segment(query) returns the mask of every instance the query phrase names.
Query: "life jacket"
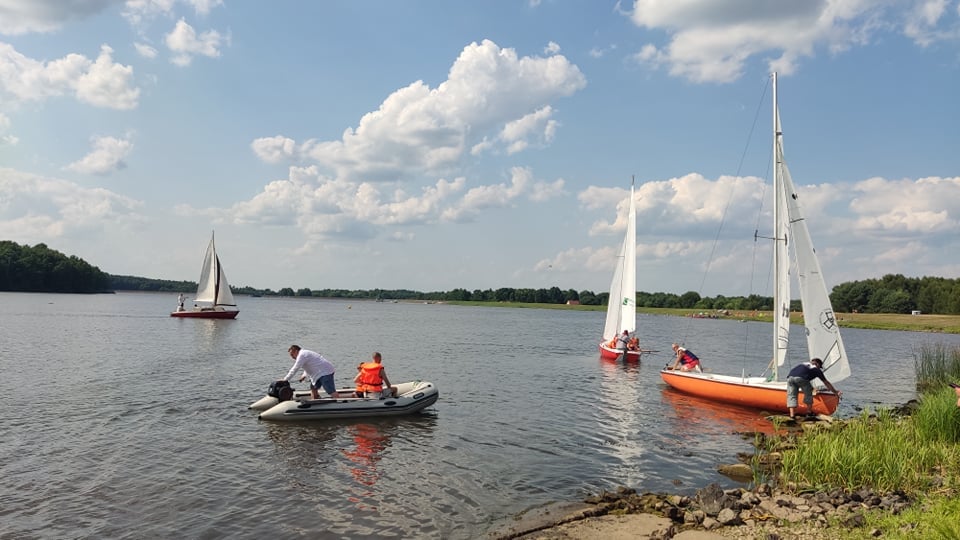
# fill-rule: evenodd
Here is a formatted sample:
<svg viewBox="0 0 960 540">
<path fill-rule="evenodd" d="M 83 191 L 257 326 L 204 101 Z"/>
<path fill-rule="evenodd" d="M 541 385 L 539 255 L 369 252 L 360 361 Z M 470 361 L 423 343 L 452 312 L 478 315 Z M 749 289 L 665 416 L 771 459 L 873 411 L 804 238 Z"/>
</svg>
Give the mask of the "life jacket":
<svg viewBox="0 0 960 540">
<path fill-rule="evenodd" d="M 383 381 L 381 375 L 381 371 L 383 367 L 381 363 L 373 362 L 368 362 L 360 365 L 360 376 L 357 387 L 357 391 L 362 392 L 378 392 L 382 390 Z"/>
<path fill-rule="evenodd" d="M 681 358 L 681 364 L 686 365 L 694 365 L 699 363 L 698 357 L 693 353 L 685 349 L 683 355 Z"/>
</svg>

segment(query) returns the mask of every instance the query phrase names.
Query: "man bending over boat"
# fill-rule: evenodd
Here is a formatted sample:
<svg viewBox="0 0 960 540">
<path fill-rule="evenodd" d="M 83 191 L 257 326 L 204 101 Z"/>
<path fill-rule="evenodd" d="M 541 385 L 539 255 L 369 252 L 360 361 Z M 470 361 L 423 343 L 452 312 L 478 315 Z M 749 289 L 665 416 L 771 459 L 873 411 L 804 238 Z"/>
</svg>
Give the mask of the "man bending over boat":
<svg viewBox="0 0 960 540">
<path fill-rule="evenodd" d="M 813 410 L 813 388 L 811 382 L 814 378 L 819 378 L 829 390 L 833 392 L 839 397 L 841 393 L 827 380 L 822 370 L 822 359 L 814 358 L 809 362 L 801 363 L 791 369 L 786 378 L 787 388 L 787 404 L 790 418 L 795 418 L 795 410 L 798 405 L 798 391 L 802 391 L 804 395 L 804 403 L 807 409 L 807 417 L 815 417 Z"/>
<path fill-rule="evenodd" d="M 374 352 L 372 356 L 372 361 L 364 363 L 359 366 L 359 371 L 354 380 L 357 385 L 357 393 L 359 397 L 374 399 L 382 399 L 384 388 L 388 389 L 391 396 L 396 397 L 397 389 L 390 382 L 381 363 L 382 361 L 382 355 L 378 352 Z"/>
<path fill-rule="evenodd" d="M 672 348 L 676 355 L 676 360 L 673 366 L 668 369 L 672 370 L 689 371 L 694 371 L 701 372 L 700 362 L 698 357 L 692 352 L 681 346 L 676 343 L 672 343 Z"/>
<path fill-rule="evenodd" d="M 288 373 L 282 380 L 289 381 L 300 369 L 304 372 L 298 381 L 303 382 L 305 377 L 309 377 L 311 382 L 310 387 L 312 399 L 319 399 L 319 391 L 320 387 L 331 396 L 335 398 L 339 397 L 334 381 L 334 375 L 335 369 L 332 363 L 318 353 L 302 348 L 298 345 L 291 345 L 288 350 L 289 354 L 295 361 Z"/>
</svg>

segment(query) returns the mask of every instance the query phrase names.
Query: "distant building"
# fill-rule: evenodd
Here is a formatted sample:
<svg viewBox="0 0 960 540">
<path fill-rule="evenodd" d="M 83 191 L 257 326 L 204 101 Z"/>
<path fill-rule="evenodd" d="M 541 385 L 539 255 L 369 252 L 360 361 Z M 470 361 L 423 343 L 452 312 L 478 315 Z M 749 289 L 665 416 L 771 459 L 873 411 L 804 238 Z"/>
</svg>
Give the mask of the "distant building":
<svg viewBox="0 0 960 540">
<path fill-rule="evenodd" d="M 566 305 L 580 305 L 580 301 L 578 300 L 568 300 L 566 303 Z"/>
<path fill-rule="evenodd" d="M 912 310 L 911 314 L 914 315 L 920 315 L 922 314 L 920 310 Z"/>
</svg>

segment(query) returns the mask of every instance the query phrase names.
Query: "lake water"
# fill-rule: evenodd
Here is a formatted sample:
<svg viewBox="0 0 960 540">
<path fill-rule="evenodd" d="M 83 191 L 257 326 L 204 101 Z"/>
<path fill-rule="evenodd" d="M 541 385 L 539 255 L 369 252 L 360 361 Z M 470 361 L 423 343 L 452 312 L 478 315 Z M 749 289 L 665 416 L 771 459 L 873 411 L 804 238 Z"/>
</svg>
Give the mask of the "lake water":
<svg viewBox="0 0 960 540">
<path fill-rule="evenodd" d="M 716 406 L 673 392 L 658 378 L 672 341 L 685 341 L 710 370 L 731 374 L 763 370 L 771 341 L 769 324 L 640 315 L 637 323 L 643 347 L 661 350 L 635 366 L 600 361 L 595 347 L 605 314 L 599 312 L 454 306 L 431 304 L 238 297 L 241 313 L 233 322 L 169 318 L 176 294 L 128 293 L 97 296 L 0 293 L 0 359 L 3 438 L 0 442 L 0 538 L 223 538 L 276 536 L 282 538 L 482 538 L 520 512 L 555 501 L 575 501 L 597 491 L 626 485 L 640 490 L 690 493 L 711 482 L 737 485 L 714 471 L 717 464 L 734 462 L 735 453 L 751 449 L 734 431 L 769 428 L 756 412 Z M 391 381 L 428 380 L 439 386 L 440 401 L 419 415 L 391 419 L 282 424 L 263 423 L 247 407 L 292 365 L 285 349 L 293 343 L 321 352 L 338 366 L 337 385 L 349 386 L 358 363 L 380 350 Z M 844 338 L 853 363 L 853 376 L 837 385 L 844 393 L 840 417 L 882 404 L 898 405 L 914 397 L 913 352 L 922 343 L 960 344 L 960 336 L 845 329 Z"/>
</svg>

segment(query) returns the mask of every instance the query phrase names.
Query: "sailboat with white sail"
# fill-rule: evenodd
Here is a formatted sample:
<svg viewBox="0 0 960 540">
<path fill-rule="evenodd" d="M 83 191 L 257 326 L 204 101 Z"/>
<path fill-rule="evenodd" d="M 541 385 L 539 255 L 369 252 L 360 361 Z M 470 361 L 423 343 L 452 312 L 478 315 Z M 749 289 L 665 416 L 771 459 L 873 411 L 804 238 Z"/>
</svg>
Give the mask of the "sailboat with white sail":
<svg viewBox="0 0 960 540">
<path fill-rule="evenodd" d="M 631 183 L 625 238 L 617 257 L 609 294 L 607 311 L 602 338 L 599 347 L 601 358 L 616 360 L 621 358 L 626 361 L 639 361 L 642 353 L 639 349 L 624 352 L 618 349 L 616 339 L 625 331 L 632 335 L 636 329 L 636 206 L 634 196 L 634 185 Z"/>
<path fill-rule="evenodd" d="M 194 304 L 193 309 L 185 309 L 181 303 L 176 311 L 171 313 L 171 317 L 194 318 L 235 319 L 239 312 L 222 265 L 216 252 L 213 233 L 206 251 Z"/>
<path fill-rule="evenodd" d="M 822 358 L 824 375 L 834 384 L 850 376 L 851 370 L 821 270 L 791 176 L 784 159 L 783 140 L 777 98 L 777 80 L 775 72 L 772 76 L 773 84 L 774 222 L 774 265 L 776 280 L 774 295 L 773 354 L 771 377 L 728 376 L 709 373 L 684 372 L 666 369 L 661 370 L 661 378 L 670 386 L 680 391 L 717 401 L 786 413 L 786 382 L 778 380 L 778 368 L 785 363 L 789 343 L 791 286 L 789 249 L 792 245 L 798 278 L 809 358 Z M 839 404 L 839 395 L 821 388 L 814 397 L 813 412 L 817 414 L 834 414 Z"/>
</svg>

